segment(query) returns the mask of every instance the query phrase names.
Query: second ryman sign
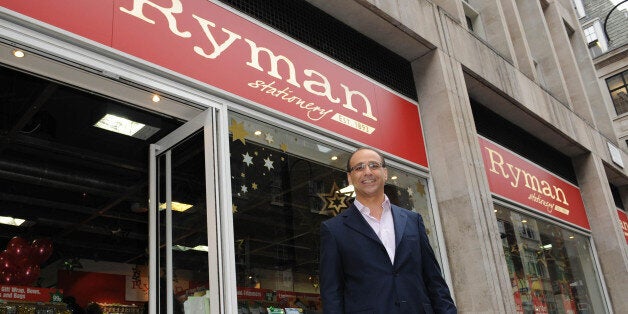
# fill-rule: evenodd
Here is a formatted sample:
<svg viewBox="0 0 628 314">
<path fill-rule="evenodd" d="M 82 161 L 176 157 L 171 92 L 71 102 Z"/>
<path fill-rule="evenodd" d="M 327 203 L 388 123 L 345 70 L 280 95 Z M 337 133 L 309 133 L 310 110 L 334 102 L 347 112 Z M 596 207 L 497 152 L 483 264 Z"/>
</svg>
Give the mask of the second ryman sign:
<svg viewBox="0 0 628 314">
<path fill-rule="evenodd" d="M 590 227 L 579 188 L 574 185 L 504 148 L 480 136 L 479 141 L 482 152 L 484 165 L 491 192 L 501 197 L 513 201 L 542 213 L 588 230 Z"/>
</svg>

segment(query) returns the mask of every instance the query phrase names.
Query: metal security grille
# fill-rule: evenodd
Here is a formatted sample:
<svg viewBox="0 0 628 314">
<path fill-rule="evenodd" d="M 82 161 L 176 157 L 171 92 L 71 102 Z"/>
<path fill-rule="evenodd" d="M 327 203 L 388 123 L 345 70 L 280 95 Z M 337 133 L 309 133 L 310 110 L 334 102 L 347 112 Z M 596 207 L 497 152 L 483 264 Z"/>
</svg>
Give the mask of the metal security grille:
<svg viewBox="0 0 628 314">
<path fill-rule="evenodd" d="M 232 7 L 276 29 L 383 84 L 407 97 L 416 100 L 417 97 L 410 63 L 405 59 L 332 17 L 321 10 L 302 0 L 271 0 L 267 1 L 253 0 L 219 0 Z"/>
</svg>

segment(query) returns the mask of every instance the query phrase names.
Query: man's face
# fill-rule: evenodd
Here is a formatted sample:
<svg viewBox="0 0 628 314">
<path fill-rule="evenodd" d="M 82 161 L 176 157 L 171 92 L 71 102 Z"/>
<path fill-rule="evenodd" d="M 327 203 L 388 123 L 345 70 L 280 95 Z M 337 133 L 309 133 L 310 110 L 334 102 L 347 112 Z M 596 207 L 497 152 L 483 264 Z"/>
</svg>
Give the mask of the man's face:
<svg viewBox="0 0 628 314">
<path fill-rule="evenodd" d="M 384 186 L 387 179 L 387 169 L 381 166 L 382 160 L 376 152 L 368 149 L 360 149 L 351 158 L 349 163 L 350 167 L 355 168 L 357 166 L 364 165 L 364 167 L 357 167 L 361 169 L 354 169 L 348 173 L 348 182 L 353 185 L 358 199 L 362 199 L 372 197 L 383 196 L 384 192 Z"/>
</svg>

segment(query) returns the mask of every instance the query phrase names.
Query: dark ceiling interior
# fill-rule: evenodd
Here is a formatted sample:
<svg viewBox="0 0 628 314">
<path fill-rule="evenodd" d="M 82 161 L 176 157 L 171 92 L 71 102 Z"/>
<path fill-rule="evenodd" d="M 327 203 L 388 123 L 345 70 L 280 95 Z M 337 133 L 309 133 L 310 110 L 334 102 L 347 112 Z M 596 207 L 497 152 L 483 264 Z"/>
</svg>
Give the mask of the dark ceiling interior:
<svg viewBox="0 0 628 314">
<path fill-rule="evenodd" d="M 172 118 L 137 109 L 91 93 L 79 90 L 24 73 L 4 66 L 0 66 L 0 215 L 28 220 L 20 227 L 0 225 L 0 248 L 4 248 L 11 238 L 18 236 L 30 241 L 40 238 L 50 238 L 53 242 L 53 254 L 42 266 L 56 261 L 81 258 L 138 264 L 146 262 L 148 237 L 147 225 L 148 215 L 146 211 L 148 182 L 148 146 L 183 123 Z M 159 128 L 158 132 L 144 140 L 97 128 L 93 125 L 106 113 L 114 113 Z"/>
</svg>

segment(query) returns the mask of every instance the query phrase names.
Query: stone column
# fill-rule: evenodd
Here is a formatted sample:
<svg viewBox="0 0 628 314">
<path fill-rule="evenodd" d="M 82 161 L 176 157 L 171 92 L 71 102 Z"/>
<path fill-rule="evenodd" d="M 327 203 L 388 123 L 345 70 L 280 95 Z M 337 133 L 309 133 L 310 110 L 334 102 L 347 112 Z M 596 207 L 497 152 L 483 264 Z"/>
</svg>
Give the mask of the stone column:
<svg viewBox="0 0 628 314">
<path fill-rule="evenodd" d="M 439 50 L 435 50 L 413 62 L 413 69 L 418 95 L 418 100 L 429 160 L 429 166 L 434 185 L 439 216 L 441 220 L 452 280 L 452 289 L 460 312 L 471 313 L 515 313 L 515 308 L 509 277 L 487 180 L 484 172 L 482 158 L 468 96 L 461 64 Z"/>
<path fill-rule="evenodd" d="M 594 242 L 613 310 L 616 313 L 628 313 L 628 252 L 625 248 L 626 242 L 619 220 L 602 160 L 593 154 L 588 153 L 574 158 L 573 163 L 589 221 L 591 226 L 592 238 Z"/>
</svg>

